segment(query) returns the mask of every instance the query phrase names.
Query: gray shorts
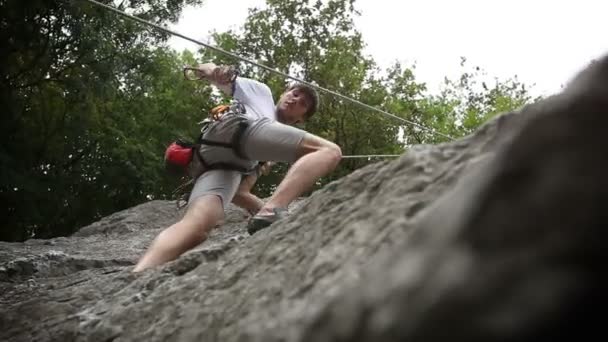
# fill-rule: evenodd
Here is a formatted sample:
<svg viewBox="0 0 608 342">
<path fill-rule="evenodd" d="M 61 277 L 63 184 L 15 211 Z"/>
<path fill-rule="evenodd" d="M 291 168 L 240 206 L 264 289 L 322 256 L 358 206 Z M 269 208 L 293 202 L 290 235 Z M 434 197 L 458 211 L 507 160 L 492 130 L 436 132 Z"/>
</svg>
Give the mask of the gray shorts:
<svg viewBox="0 0 608 342">
<path fill-rule="evenodd" d="M 248 159 L 239 158 L 232 149 L 225 147 L 205 145 L 201 145 L 201 154 L 207 164 L 222 163 L 228 163 L 253 170 L 259 161 L 294 162 L 297 158 L 297 148 L 306 134 L 303 130 L 264 118 L 257 120 L 248 120 L 249 125 L 240 140 L 242 152 Z M 196 199 L 205 195 L 215 195 L 221 198 L 224 207 L 232 201 L 241 181 L 243 173 L 238 171 L 216 169 L 206 171 L 198 178 L 190 195 L 188 202 L 190 205 Z M 217 122 L 213 124 L 205 134 L 205 138 L 213 141 L 230 142 L 233 134 L 242 118 L 235 115 L 225 115 Z"/>
</svg>

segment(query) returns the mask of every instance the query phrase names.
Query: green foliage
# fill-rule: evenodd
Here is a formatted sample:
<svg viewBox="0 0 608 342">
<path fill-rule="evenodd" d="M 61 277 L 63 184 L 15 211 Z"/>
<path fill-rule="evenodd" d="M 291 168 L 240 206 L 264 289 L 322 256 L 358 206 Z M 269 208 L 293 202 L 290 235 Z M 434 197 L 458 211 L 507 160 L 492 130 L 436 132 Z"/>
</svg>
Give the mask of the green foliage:
<svg viewBox="0 0 608 342">
<path fill-rule="evenodd" d="M 32 236 L 45 237 L 69 234 L 81 226 L 110 213 L 140 202 L 149 194 L 160 194 L 167 187 L 158 170 L 162 138 L 167 139 L 166 129 L 167 121 L 185 127 L 206 101 L 191 97 L 193 85 L 174 88 L 178 76 L 168 79 L 179 60 L 176 56 L 150 49 L 167 38 L 131 21 L 120 19 L 114 14 L 80 1 L 25 1 L 3 0 L 0 18 L 0 41 L 3 47 L 0 57 L 1 76 L 0 97 L 3 110 L 0 127 L 4 141 L 0 148 L 1 173 L 0 200 L 4 218 L 0 236 L 1 240 L 22 240 Z M 155 1 L 121 2 L 121 8 L 160 23 L 176 20 L 183 4 L 201 1 Z M 190 115 L 177 118 L 186 112 Z"/>
<path fill-rule="evenodd" d="M 168 198 L 177 184 L 166 175 L 162 163 L 164 149 L 171 140 L 179 136 L 194 138 L 198 132 L 197 122 L 215 105 L 228 100 L 203 82 L 184 81 L 181 66 L 211 60 L 221 64 L 238 64 L 244 75 L 268 83 L 277 100 L 290 81 L 260 68 L 206 50 L 178 53 L 165 47 L 166 35 L 80 1 L 1 1 L 0 32 L 1 107 L 0 130 L 4 140 L 0 147 L 0 202 L 5 217 L 0 235 L 0 241 L 66 235 L 104 216 L 153 198 Z M 216 32 L 212 35 L 218 46 L 242 56 L 392 113 L 405 119 L 456 137 L 465 135 L 496 114 L 514 109 L 531 100 L 526 87 L 516 79 L 486 84 L 481 69 L 468 70 L 464 58 L 462 76 L 455 80 L 448 79 L 439 94 L 429 94 L 426 85 L 416 80 L 414 66 L 407 67 L 397 63 L 386 70 L 380 69 L 372 58 L 362 53 L 365 45 L 352 20 L 357 14 L 354 0 L 268 0 L 266 9 L 252 10 L 240 31 Z M 441 142 L 447 139 L 322 92 L 320 111 L 302 128 L 339 144 L 345 154 L 402 154 L 412 144 Z M 159 24 L 176 21 L 184 5 L 201 3 L 201 0 L 139 0 L 119 2 L 118 8 Z M 290 165 L 278 164 L 270 175 L 260 179 L 255 192 L 261 196 L 270 195 Z M 318 182 L 317 188 L 376 160 L 344 159 L 336 171 Z M 115 1 L 102 1 L 116 6 Z"/>
<path fill-rule="evenodd" d="M 466 58 L 462 57 L 460 64 L 463 70 L 459 79 L 455 80 L 445 78 L 444 85 L 441 91 L 438 95 L 427 96 L 419 105 L 421 112 L 426 114 L 423 123 L 456 138 L 470 134 L 479 126 L 496 115 L 517 109 L 533 100 L 529 94 L 526 85 L 517 80 L 517 77 L 505 80 L 494 79 L 494 83 L 490 85 L 486 82 L 487 74 L 479 67 L 468 68 L 466 64 Z M 428 142 L 438 142 L 437 137 L 433 137 L 426 134 L 423 139 Z"/>
</svg>

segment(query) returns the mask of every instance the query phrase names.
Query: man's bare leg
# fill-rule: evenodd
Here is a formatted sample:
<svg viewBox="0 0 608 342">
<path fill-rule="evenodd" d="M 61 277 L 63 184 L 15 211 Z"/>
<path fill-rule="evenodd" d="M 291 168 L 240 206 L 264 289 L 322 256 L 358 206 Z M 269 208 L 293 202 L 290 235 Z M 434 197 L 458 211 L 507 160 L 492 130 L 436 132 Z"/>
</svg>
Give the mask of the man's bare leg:
<svg viewBox="0 0 608 342">
<path fill-rule="evenodd" d="M 334 170 L 340 162 L 342 156 L 341 149 L 336 144 L 311 134 L 307 133 L 298 147 L 298 154 L 299 158 L 290 169 L 285 177 L 267 203 L 260 210 L 258 214 L 262 216 L 273 214 L 272 208 L 285 208 L 294 200 L 303 193 L 311 188 L 318 179 Z"/>
<path fill-rule="evenodd" d="M 236 205 L 247 210 L 251 214 L 255 214 L 263 207 L 264 203 L 261 199 L 251 193 L 251 190 L 257 180 L 257 175 L 252 174 L 245 177 L 241 183 L 232 201 Z"/>
<path fill-rule="evenodd" d="M 210 231 L 223 216 L 224 212 L 221 200 L 218 196 L 212 195 L 206 195 L 197 199 L 189 207 L 183 218 L 178 222 L 167 228 L 158 235 L 148 250 L 135 267 L 132 272 L 139 272 L 150 267 L 160 265 L 175 259 L 185 252 L 195 247 L 205 241 Z"/>
</svg>

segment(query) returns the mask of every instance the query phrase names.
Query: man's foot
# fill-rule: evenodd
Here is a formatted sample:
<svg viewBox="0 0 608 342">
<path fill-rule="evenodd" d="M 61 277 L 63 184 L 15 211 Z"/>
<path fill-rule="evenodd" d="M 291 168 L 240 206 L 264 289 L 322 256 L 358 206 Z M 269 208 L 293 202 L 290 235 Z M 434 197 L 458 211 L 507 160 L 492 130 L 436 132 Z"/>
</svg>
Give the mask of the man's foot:
<svg viewBox="0 0 608 342">
<path fill-rule="evenodd" d="M 264 215 L 260 214 L 259 213 L 251 218 L 248 223 L 247 230 L 250 235 L 252 235 L 258 231 L 267 227 L 278 220 L 286 216 L 289 211 L 285 208 L 272 208 L 273 213 Z"/>
</svg>

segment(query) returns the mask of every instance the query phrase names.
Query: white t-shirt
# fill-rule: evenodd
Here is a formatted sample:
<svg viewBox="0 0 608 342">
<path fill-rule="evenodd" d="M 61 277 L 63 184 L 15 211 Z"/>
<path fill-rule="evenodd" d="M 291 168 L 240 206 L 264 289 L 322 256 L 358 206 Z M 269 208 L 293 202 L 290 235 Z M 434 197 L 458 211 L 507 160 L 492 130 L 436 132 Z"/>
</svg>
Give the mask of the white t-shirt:
<svg viewBox="0 0 608 342">
<path fill-rule="evenodd" d="M 276 109 L 270 88 L 266 85 L 260 82 L 250 79 L 242 77 L 237 77 L 235 81 L 233 93 L 233 98 L 244 105 L 246 110 L 246 116 L 255 120 L 256 120 L 266 117 L 273 121 L 276 121 Z"/>
</svg>

